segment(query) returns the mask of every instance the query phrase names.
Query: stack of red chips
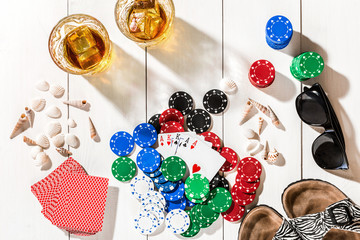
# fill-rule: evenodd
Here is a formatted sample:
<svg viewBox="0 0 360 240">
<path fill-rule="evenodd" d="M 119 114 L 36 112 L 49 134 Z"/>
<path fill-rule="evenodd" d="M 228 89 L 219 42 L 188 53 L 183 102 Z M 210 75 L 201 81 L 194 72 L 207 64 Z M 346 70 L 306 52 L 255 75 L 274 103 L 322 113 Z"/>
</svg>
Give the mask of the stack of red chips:
<svg viewBox="0 0 360 240">
<path fill-rule="evenodd" d="M 271 85 L 275 79 L 275 69 L 272 63 L 266 60 L 257 60 L 251 65 L 248 76 L 250 81 L 252 85 L 258 88 L 265 88 Z"/>
</svg>

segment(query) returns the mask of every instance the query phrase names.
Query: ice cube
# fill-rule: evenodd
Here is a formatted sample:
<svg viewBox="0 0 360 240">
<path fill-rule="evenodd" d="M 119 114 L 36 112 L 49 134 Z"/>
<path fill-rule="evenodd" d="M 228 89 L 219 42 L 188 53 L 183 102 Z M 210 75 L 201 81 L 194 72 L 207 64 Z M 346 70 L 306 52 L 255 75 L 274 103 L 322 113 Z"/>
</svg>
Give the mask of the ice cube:
<svg viewBox="0 0 360 240">
<path fill-rule="evenodd" d="M 96 46 L 93 47 L 88 49 L 84 52 L 80 54 L 76 55 L 78 62 L 82 69 L 87 69 L 95 65 L 101 61 L 102 57 L 102 56 L 99 50 Z"/>
<path fill-rule="evenodd" d="M 66 39 L 71 49 L 75 55 L 80 54 L 85 52 L 89 49 L 95 46 L 96 46 L 96 42 L 89 28 L 85 26 L 80 26 L 72 31 L 72 32 L 68 34 Z"/>
<path fill-rule="evenodd" d="M 132 13 L 130 14 L 129 21 L 129 28 L 130 32 L 132 32 L 135 37 L 148 40 L 148 39 L 152 39 L 156 37 L 156 36 L 159 32 L 163 23 L 163 20 L 160 15 L 160 12 L 157 12 L 155 8 L 151 8 L 149 9 L 133 9 Z"/>
</svg>

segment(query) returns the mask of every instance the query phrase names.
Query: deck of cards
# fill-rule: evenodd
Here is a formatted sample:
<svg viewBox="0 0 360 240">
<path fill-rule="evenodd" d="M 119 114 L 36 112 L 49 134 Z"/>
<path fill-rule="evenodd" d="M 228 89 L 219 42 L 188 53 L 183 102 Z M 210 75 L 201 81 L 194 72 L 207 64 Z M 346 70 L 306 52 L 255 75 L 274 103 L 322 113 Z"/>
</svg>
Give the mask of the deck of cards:
<svg viewBox="0 0 360 240">
<path fill-rule="evenodd" d="M 103 221 L 106 201 L 108 186 L 108 178 L 89 176 L 78 162 L 71 158 L 69 158 L 45 178 L 31 186 L 31 190 L 43 207 L 42 212 L 44 216 L 56 226 L 73 234 L 84 236 L 94 235 L 102 230 Z"/>
<path fill-rule="evenodd" d="M 186 163 L 189 170 L 189 174 L 199 173 L 206 177 L 210 181 L 217 174 L 219 170 L 226 160 L 225 158 L 221 156 L 218 152 L 212 149 L 212 143 L 205 140 L 204 136 L 198 135 L 192 132 L 177 132 L 175 133 L 171 133 L 159 134 L 157 141 L 158 146 L 156 149 L 162 156 L 164 159 L 170 156 L 178 156 L 183 159 Z"/>
</svg>

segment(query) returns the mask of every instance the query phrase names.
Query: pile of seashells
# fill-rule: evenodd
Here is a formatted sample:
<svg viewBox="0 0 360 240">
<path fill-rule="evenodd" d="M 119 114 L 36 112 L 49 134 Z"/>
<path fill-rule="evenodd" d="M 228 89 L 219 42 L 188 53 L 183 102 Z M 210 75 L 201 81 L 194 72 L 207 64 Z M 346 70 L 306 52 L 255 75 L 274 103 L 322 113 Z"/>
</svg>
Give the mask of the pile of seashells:
<svg viewBox="0 0 360 240">
<path fill-rule="evenodd" d="M 48 169 L 51 165 L 51 161 L 48 155 L 43 151 L 50 148 L 50 142 L 49 138 L 51 139 L 51 143 L 55 146 L 58 153 L 65 157 L 72 155 L 68 147 L 77 148 L 80 146 L 80 141 L 78 137 L 71 133 L 62 133 L 62 127 L 59 121 L 55 120 L 51 120 L 45 127 L 45 134 L 39 134 L 35 140 L 23 135 L 23 141 L 30 146 L 32 146 L 30 153 L 31 157 L 35 160 L 35 164 L 43 169 Z M 30 101 L 30 107 L 25 107 L 25 113 L 21 114 L 10 136 L 11 140 L 29 128 L 33 127 L 35 116 L 35 112 L 42 112 L 46 106 L 46 100 L 43 98 L 35 98 Z M 48 91 L 56 98 L 60 98 L 65 94 L 65 89 L 61 86 L 57 84 L 51 85 L 45 81 L 41 81 L 36 84 L 36 89 L 44 92 Z M 70 100 L 68 101 L 63 101 L 64 104 L 86 111 L 90 111 L 90 104 L 85 100 Z M 44 112 L 50 119 L 57 119 L 61 118 L 62 114 L 61 110 L 56 106 L 48 106 Z M 94 141 L 98 141 L 99 137 L 91 119 L 89 116 L 90 136 Z M 71 128 L 77 127 L 76 122 L 70 117 L 67 121 L 67 125 Z M 66 144 L 68 148 L 63 147 Z"/>
</svg>

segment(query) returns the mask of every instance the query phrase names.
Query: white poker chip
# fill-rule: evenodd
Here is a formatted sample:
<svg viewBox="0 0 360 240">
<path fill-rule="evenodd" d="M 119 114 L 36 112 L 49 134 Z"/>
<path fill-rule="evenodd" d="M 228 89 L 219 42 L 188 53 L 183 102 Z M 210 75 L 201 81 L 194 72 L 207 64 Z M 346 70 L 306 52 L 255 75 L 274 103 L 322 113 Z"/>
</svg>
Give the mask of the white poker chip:
<svg viewBox="0 0 360 240">
<path fill-rule="evenodd" d="M 148 205 L 154 205 L 158 206 L 161 210 L 162 211 L 166 210 L 165 209 L 165 207 L 157 198 L 153 197 L 155 198 L 147 198 L 141 201 L 141 209 L 142 209 Z"/>
<path fill-rule="evenodd" d="M 136 197 L 139 200 L 141 200 L 143 195 L 150 191 L 153 191 L 154 189 L 154 185 L 152 181 L 149 177 L 143 175 L 143 176 L 133 178 L 133 179 L 130 184 L 131 190 L 132 195 Z"/>
<path fill-rule="evenodd" d="M 146 193 L 142 196 L 141 202 L 142 201 L 147 198 L 157 198 L 163 205 L 164 207 L 166 204 L 166 200 L 163 195 L 159 192 L 154 191 L 150 191 Z"/>
<path fill-rule="evenodd" d="M 184 210 L 178 209 L 174 209 L 168 213 L 165 220 L 166 222 L 166 228 L 170 231 L 175 234 L 179 234 L 183 233 L 189 228 L 190 224 L 190 219 L 188 215 Z"/>
<path fill-rule="evenodd" d="M 164 222 L 165 218 L 164 212 L 162 211 L 165 211 L 158 206 L 159 205 L 153 204 L 149 204 L 145 206 L 144 206 L 142 210 L 145 211 L 149 212 L 156 216 L 156 217 L 158 221 L 160 226 L 163 222 Z"/>
<path fill-rule="evenodd" d="M 150 212 L 145 211 L 141 211 L 138 216 L 134 219 L 134 226 L 141 234 L 145 235 L 154 233 L 155 231 L 158 227 L 160 225 L 158 220 L 154 214 Z"/>
</svg>

